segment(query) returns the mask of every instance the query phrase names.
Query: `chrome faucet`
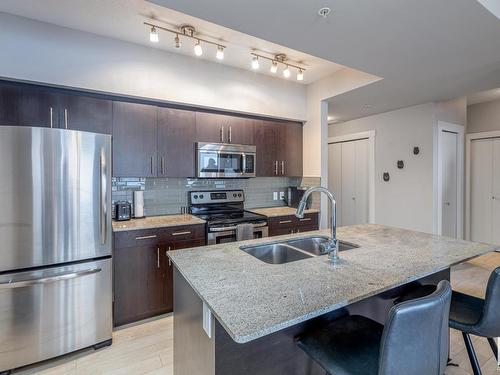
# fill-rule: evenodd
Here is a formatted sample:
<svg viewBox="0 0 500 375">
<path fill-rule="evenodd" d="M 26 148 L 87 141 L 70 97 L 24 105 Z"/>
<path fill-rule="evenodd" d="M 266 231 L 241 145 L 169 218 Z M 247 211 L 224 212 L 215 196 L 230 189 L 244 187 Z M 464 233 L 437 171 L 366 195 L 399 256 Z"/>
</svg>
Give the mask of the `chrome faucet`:
<svg viewBox="0 0 500 375">
<path fill-rule="evenodd" d="M 299 204 L 295 214 L 299 218 L 303 218 L 307 203 L 308 198 L 312 193 L 316 192 L 320 192 L 326 194 L 329 199 L 331 203 L 331 209 L 332 213 L 331 222 L 331 227 L 332 233 L 330 241 L 322 245 L 324 249 L 329 255 L 329 259 L 333 262 L 337 262 L 339 259 L 339 245 L 338 241 L 336 237 L 336 201 L 332 193 L 327 189 L 323 187 L 312 187 L 306 190 Z"/>
</svg>

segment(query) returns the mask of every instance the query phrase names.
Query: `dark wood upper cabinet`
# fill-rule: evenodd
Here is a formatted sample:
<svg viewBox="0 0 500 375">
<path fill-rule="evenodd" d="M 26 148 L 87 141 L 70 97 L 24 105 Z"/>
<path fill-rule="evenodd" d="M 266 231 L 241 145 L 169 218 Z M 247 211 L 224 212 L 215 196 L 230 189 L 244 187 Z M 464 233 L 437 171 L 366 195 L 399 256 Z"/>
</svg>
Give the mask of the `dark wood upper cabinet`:
<svg viewBox="0 0 500 375">
<path fill-rule="evenodd" d="M 57 94 L 47 88 L 41 87 L 34 86 L 30 87 L 23 87 L 19 100 L 18 108 L 19 112 L 19 120 L 18 125 L 21 126 L 46 127 L 51 127 L 55 128 L 59 127 L 59 117 L 58 104 L 59 98 Z"/>
<path fill-rule="evenodd" d="M 303 124 L 294 122 L 285 124 L 285 143 L 283 148 L 284 152 L 282 168 L 282 174 L 293 177 L 303 176 Z"/>
<path fill-rule="evenodd" d="M 255 120 L 235 116 L 201 112 L 196 112 L 196 142 L 203 142 L 224 143 L 243 144 L 254 144 L 254 124 Z"/>
<path fill-rule="evenodd" d="M 103 99 L 78 95 L 68 95 L 60 95 L 59 115 L 60 123 L 59 127 L 74 130 L 86 131 L 90 132 L 108 134 L 112 134 L 113 112 L 112 101 Z"/>
<path fill-rule="evenodd" d="M 155 106 L 125 102 L 113 102 L 113 177 L 156 177 L 157 173 L 157 107 Z"/>
<path fill-rule="evenodd" d="M 6 83 L 2 83 L 0 86 L 0 124 L 6 126 L 15 126 L 19 125 L 19 108 L 21 97 L 21 91 L 19 87 L 11 84 Z"/>
<path fill-rule="evenodd" d="M 159 107 L 158 110 L 158 165 L 157 172 L 159 177 L 195 177 L 195 139 L 196 131 L 195 112 L 183 110 Z"/>
<path fill-rule="evenodd" d="M 200 142 L 223 143 L 228 142 L 227 138 L 228 124 L 227 118 L 217 114 L 202 112 L 196 112 L 196 132 L 195 136 L 196 142 Z"/>
</svg>

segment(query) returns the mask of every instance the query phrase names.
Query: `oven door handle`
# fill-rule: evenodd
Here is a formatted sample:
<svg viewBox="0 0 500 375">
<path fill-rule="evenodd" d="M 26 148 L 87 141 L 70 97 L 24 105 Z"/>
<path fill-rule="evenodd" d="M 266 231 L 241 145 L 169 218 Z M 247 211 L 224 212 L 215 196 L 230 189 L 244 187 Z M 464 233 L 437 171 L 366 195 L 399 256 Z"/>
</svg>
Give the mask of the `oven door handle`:
<svg viewBox="0 0 500 375">
<path fill-rule="evenodd" d="M 233 226 L 229 227 L 213 228 L 209 228 L 209 232 L 222 232 L 236 230 L 237 228 L 237 226 Z M 261 224 L 256 224 L 254 225 L 254 229 L 258 229 L 260 228 L 267 227 L 267 223 L 259 223 Z"/>
</svg>

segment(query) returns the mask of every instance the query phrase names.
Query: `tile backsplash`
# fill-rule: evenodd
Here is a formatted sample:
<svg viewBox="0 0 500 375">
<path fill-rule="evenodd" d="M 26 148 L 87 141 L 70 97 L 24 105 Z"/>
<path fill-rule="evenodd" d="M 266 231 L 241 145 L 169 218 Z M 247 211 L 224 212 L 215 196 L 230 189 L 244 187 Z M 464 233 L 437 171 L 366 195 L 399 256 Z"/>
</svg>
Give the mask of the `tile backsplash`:
<svg viewBox="0 0 500 375">
<path fill-rule="evenodd" d="M 112 178 L 112 197 L 113 203 L 117 201 L 128 201 L 133 204 L 133 190 L 144 190 L 145 216 L 153 216 L 180 213 L 181 207 L 187 206 L 187 192 L 194 190 L 242 189 L 245 193 L 245 208 L 269 207 L 286 205 L 282 200 L 273 200 L 273 192 L 285 191 L 290 186 L 311 186 L 319 184 L 320 178 L 261 177 L 247 179 L 202 179 L 180 178 Z M 313 195 L 312 207 L 319 206 L 319 201 Z"/>
</svg>

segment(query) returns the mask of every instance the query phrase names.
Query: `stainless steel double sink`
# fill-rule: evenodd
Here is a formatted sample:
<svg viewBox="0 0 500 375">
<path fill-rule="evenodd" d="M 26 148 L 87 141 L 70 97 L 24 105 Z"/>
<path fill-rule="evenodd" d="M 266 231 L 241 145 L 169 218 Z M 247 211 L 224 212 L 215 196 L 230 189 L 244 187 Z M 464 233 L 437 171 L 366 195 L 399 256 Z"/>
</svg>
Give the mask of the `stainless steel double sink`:
<svg viewBox="0 0 500 375">
<path fill-rule="evenodd" d="M 330 240 L 327 236 L 312 236 L 298 239 L 292 239 L 287 241 L 273 242 L 256 245 L 241 246 L 240 249 L 262 261 L 271 264 L 282 264 L 318 256 L 325 255 L 322 245 Z M 358 245 L 342 241 L 339 241 L 339 251 L 343 251 L 353 249 L 359 247 Z"/>
</svg>

